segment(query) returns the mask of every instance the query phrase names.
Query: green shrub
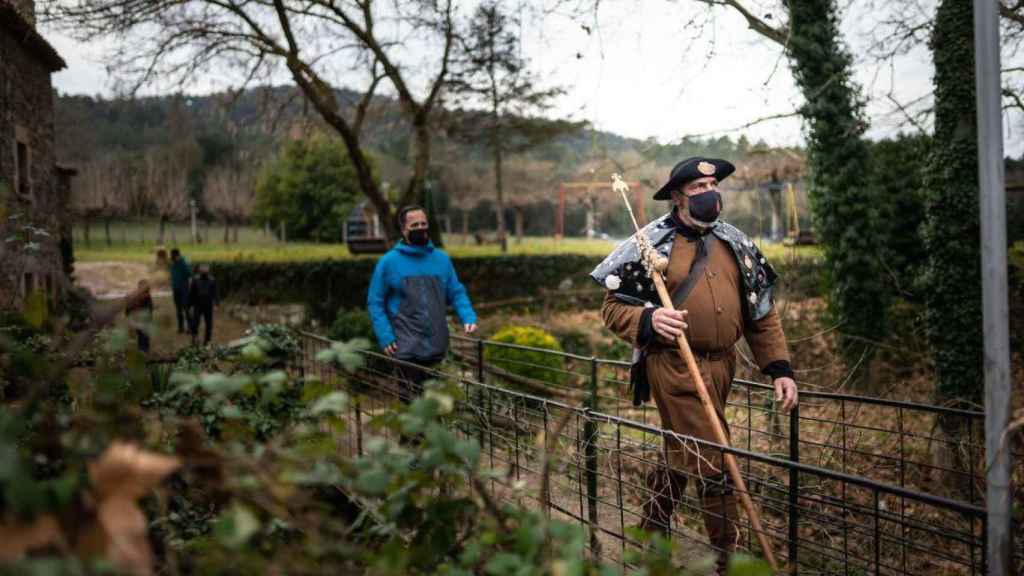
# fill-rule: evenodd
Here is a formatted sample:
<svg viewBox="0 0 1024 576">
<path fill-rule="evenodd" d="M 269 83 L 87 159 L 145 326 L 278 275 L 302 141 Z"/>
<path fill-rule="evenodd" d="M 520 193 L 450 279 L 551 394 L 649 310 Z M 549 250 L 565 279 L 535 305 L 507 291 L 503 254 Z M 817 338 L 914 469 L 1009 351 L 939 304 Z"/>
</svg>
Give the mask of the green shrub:
<svg viewBox="0 0 1024 576">
<path fill-rule="evenodd" d="M 358 338 L 363 338 L 376 343 L 376 339 L 368 312 L 360 309 L 344 309 L 339 311 L 328 332 L 328 336 L 331 340 L 340 341 L 347 341 Z"/>
<path fill-rule="evenodd" d="M 279 157 L 266 163 L 258 178 L 255 188 L 254 220 L 258 224 L 266 224 L 275 228 L 284 222 L 287 238 L 292 240 L 341 241 L 343 236 L 341 226 L 360 196 L 358 177 L 343 143 L 338 140 L 315 135 L 311 138 L 294 141 L 285 145 Z"/>
<path fill-rule="evenodd" d="M 485 350 L 485 360 L 489 363 L 519 376 L 562 385 L 566 376 L 563 357 L 538 351 L 498 346 L 488 346 Z M 542 329 L 524 326 L 507 326 L 498 331 L 490 340 L 496 342 L 562 352 L 562 347 L 554 336 Z"/>
</svg>

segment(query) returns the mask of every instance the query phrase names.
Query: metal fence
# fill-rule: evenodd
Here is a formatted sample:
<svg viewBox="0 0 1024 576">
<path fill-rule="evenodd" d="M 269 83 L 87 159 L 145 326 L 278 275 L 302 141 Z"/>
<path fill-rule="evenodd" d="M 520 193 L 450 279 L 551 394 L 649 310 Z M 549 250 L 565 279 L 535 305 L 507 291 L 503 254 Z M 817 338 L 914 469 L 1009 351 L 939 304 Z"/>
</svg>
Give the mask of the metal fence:
<svg viewBox="0 0 1024 576">
<path fill-rule="evenodd" d="M 554 517 L 578 523 L 589 531 L 591 554 L 629 570 L 628 551 L 639 546 L 629 528 L 641 521 L 643 503 L 652 495 L 644 478 L 662 464 L 662 443 L 672 438 L 719 469 L 726 453 L 736 456 L 779 559 L 802 574 L 984 574 L 984 509 L 976 505 L 798 461 L 806 441 L 800 436 L 812 420 L 796 411 L 787 416 L 789 432 L 771 435 L 785 438 L 781 456 L 744 448 L 741 442 L 730 448 L 672 433 L 637 419 L 617 402 L 621 415 L 597 409 L 593 396 L 564 400 L 500 387 L 482 382 L 489 372 L 486 351 L 478 347 L 476 363 L 457 350 L 462 365 L 472 365 L 477 372 L 466 374 L 457 369 L 432 370 L 433 378 L 458 385 L 464 391 L 453 420 L 461 433 L 478 439 L 484 451 L 486 464 L 499 473 L 491 482 L 494 492 L 503 499 L 538 507 Z M 342 449 L 360 455 L 366 437 L 383 433 L 370 424 L 373 416 L 392 407 L 399 393 L 393 367 L 402 362 L 366 351 L 367 367 L 350 377 L 314 360 L 316 353 L 331 342 L 311 334 L 302 335 L 301 375 L 336 383 L 352 395 L 349 432 Z M 671 527 L 672 539 L 680 544 L 676 561 L 683 565 L 712 550 L 703 533 L 698 497 L 683 494 Z M 741 530 L 741 549 L 757 541 L 744 515 L 731 519 Z M 591 390 L 599 388 L 601 364 L 595 359 L 576 359 L 589 361 Z M 743 401 L 738 408 L 751 414 L 749 429 L 755 429 L 757 401 Z M 751 400 L 764 389 L 746 385 Z M 842 449 L 841 440 L 836 442 L 820 450 Z M 548 477 L 550 489 L 542 490 L 543 478 Z M 512 377 L 512 384 L 532 384 Z M 503 374 L 506 369 L 496 366 L 493 374 Z M 1024 566 L 1019 550 L 1014 561 Z M 896 411 L 908 407 L 895 402 Z M 846 448 L 850 460 L 857 454 Z"/>
<path fill-rule="evenodd" d="M 775 409 L 773 386 L 738 378 L 733 383 L 727 410 L 733 445 L 883 482 L 978 504 L 984 495 L 984 413 L 881 398 L 801 389 L 801 410 L 791 415 Z M 588 399 L 595 410 L 656 427 L 661 423 L 653 403 L 634 408 L 629 390 L 629 363 L 453 335 L 450 367 L 483 383 L 489 377 L 524 392 L 574 403 Z"/>
</svg>

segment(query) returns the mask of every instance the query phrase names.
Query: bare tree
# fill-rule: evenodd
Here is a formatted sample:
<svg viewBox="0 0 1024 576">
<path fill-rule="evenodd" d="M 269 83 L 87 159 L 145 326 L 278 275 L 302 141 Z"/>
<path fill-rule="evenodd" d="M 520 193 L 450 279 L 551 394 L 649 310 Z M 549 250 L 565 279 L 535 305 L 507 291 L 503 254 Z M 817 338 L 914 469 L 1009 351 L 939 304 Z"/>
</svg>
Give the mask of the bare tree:
<svg viewBox="0 0 1024 576">
<path fill-rule="evenodd" d="M 311 0 L 287 3 L 281 0 L 79 0 L 73 4 L 52 0 L 38 2 L 42 18 L 64 26 L 79 38 L 118 37 L 117 48 L 111 59 L 111 67 L 134 88 L 166 81 L 183 87 L 214 66 L 235 70 L 242 87 L 272 79 L 277 72 L 286 71 L 315 110 L 343 139 L 358 175 L 361 189 L 382 215 L 388 237 L 397 237 L 392 204 L 378 186 L 361 137 L 366 111 L 382 79 L 389 80 L 412 132 L 412 173 L 398 202 L 407 203 L 421 199 L 430 157 L 430 121 L 446 78 L 455 37 L 455 0 L 395 0 L 387 4 L 368 0 Z M 349 109 L 342 109 L 329 78 L 337 71 L 359 72 L 368 82 L 361 99 Z"/>
<path fill-rule="evenodd" d="M 238 241 L 238 226 L 247 219 L 251 213 L 254 196 L 254 187 L 250 171 L 244 170 L 242 165 L 246 157 L 244 151 L 226 162 L 210 169 L 206 177 L 203 193 L 203 204 L 207 209 L 220 216 L 224 225 L 224 233 L 223 240 L 225 244 Z"/>
<path fill-rule="evenodd" d="M 524 236 L 525 214 L 526 207 L 543 200 L 550 200 L 552 191 L 558 189 L 558 172 L 553 162 L 540 160 L 534 160 L 522 155 L 517 155 L 509 158 L 507 163 L 508 187 L 510 194 L 510 203 L 514 212 L 514 232 L 517 244 L 521 244 Z"/>
<path fill-rule="evenodd" d="M 450 142 L 442 150 L 440 156 L 443 161 L 436 168 L 441 188 L 446 192 L 450 205 L 458 209 L 461 216 L 460 232 L 463 237 L 463 241 L 468 241 L 470 232 L 469 227 L 469 213 L 478 204 L 486 189 L 482 189 L 482 183 L 486 181 L 486 177 L 479 164 L 470 162 L 459 162 L 459 148 Z"/>
<path fill-rule="evenodd" d="M 556 98 L 564 93 L 563 88 L 541 88 L 537 77 L 529 71 L 529 61 L 522 57 L 518 33 L 519 22 L 494 0 L 487 0 L 478 6 L 469 24 L 467 33 L 460 43 L 455 70 L 452 75 L 450 93 L 456 98 L 471 105 L 482 106 L 487 112 L 480 114 L 455 115 L 456 122 L 451 123 L 454 133 L 470 140 L 483 142 L 492 154 L 498 235 L 503 252 L 507 251 L 503 166 L 505 156 L 516 151 L 522 151 L 563 134 L 580 129 L 577 124 L 529 119 L 528 115 L 548 109 Z"/>
</svg>

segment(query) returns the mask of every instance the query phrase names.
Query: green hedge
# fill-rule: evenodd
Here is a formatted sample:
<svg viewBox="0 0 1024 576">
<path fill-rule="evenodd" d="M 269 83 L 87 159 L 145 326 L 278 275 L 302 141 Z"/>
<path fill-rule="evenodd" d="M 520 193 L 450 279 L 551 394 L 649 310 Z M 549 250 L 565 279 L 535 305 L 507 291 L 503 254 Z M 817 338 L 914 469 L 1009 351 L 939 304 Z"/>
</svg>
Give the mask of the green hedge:
<svg viewBox="0 0 1024 576">
<path fill-rule="evenodd" d="M 209 263 L 222 296 L 251 304 L 287 303 L 303 302 L 308 306 L 311 316 L 328 327 L 333 323 L 339 310 L 365 307 L 367 291 L 376 261 L 368 259 L 289 263 L 218 262 Z M 586 275 L 600 262 L 600 258 L 577 255 L 512 256 L 453 258 L 456 271 L 475 303 L 538 295 L 540 288 L 555 289 L 566 279 L 571 280 L 575 289 L 594 285 Z"/>
<path fill-rule="evenodd" d="M 325 326 L 332 326 L 340 310 L 365 308 L 367 291 L 376 261 L 371 259 L 354 259 L 288 263 L 212 262 L 210 266 L 222 296 L 250 304 L 306 303 L 312 317 Z M 556 290 L 566 279 L 571 280 L 573 289 L 597 287 L 587 275 L 601 261 L 598 257 L 568 254 L 556 255 L 470 257 L 453 259 L 456 270 L 475 304 L 540 295 L 540 289 Z M 802 297 L 820 294 L 820 263 L 810 258 L 789 262 L 772 262 L 783 279 L 778 297 Z"/>
</svg>

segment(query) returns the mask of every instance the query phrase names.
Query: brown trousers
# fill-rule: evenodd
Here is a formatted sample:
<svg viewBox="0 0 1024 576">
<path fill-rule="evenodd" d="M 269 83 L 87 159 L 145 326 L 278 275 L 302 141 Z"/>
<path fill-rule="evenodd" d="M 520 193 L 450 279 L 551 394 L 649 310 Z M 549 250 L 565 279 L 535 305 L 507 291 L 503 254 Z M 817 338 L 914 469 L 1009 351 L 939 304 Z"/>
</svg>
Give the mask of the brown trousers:
<svg viewBox="0 0 1024 576">
<path fill-rule="evenodd" d="M 660 467 L 648 474 L 646 480 L 650 496 L 644 507 L 644 527 L 666 533 L 676 504 L 684 493 L 689 478 L 694 478 L 702 501 L 704 522 L 711 544 L 720 552 L 719 561 L 723 566 L 728 554 L 736 548 L 739 539 L 737 498 L 723 469 L 723 456 L 720 451 L 708 449 L 682 439 L 667 437 L 664 444 L 666 467 Z M 717 443 L 696 390 L 696 386 L 675 349 L 656 349 L 649 355 L 647 368 L 653 396 L 661 417 L 663 429 Z M 699 368 L 718 417 L 729 439 L 729 429 L 725 419 L 725 407 L 735 370 L 735 352 L 731 350 L 708 356 L 697 355 Z"/>
</svg>

